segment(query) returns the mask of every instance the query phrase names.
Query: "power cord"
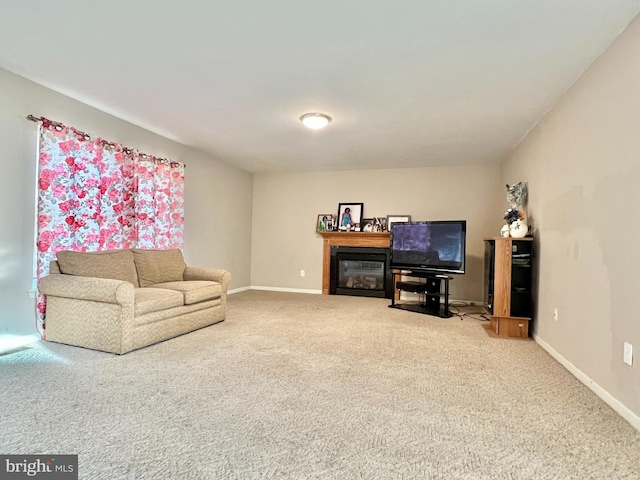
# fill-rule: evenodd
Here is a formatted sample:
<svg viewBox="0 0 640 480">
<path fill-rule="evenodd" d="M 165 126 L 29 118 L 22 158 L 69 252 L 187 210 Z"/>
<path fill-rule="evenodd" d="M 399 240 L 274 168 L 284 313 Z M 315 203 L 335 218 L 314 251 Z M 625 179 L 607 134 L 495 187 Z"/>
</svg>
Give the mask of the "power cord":
<svg viewBox="0 0 640 480">
<path fill-rule="evenodd" d="M 479 314 L 479 316 L 474 316 L 477 314 L 471 313 L 467 313 L 463 314 L 463 316 L 471 317 L 470 318 L 482 321 L 489 321 L 490 319 L 487 315 L 486 313 Z"/>
</svg>

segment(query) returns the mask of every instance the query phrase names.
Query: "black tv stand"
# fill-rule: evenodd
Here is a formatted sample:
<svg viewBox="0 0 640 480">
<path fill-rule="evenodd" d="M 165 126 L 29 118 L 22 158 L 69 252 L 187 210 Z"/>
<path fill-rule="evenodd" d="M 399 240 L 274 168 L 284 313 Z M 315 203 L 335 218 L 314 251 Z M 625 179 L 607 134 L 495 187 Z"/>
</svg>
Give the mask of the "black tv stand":
<svg viewBox="0 0 640 480">
<path fill-rule="evenodd" d="M 411 311 L 424 314 L 432 315 L 444 318 L 450 318 L 452 314 L 449 309 L 449 282 L 453 278 L 446 275 L 406 270 L 395 270 L 393 273 L 393 287 L 394 294 L 389 308 L 394 308 Z M 424 301 L 414 302 L 407 302 L 397 303 L 395 298 L 399 299 L 401 290 L 420 294 L 424 296 Z M 402 277 L 408 277 L 412 280 L 402 280 Z"/>
</svg>

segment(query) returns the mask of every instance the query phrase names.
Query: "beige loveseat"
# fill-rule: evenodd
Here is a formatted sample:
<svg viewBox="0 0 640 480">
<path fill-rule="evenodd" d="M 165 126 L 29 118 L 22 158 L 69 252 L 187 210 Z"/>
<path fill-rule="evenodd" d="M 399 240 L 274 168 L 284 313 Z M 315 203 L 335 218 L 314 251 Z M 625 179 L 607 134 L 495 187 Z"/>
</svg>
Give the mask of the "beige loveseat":
<svg viewBox="0 0 640 480">
<path fill-rule="evenodd" d="M 121 354 L 223 321 L 226 314 L 226 299 L 230 273 L 224 270 L 187 267 L 180 250 L 150 250 L 132 249 L 90 253 L 62 251 L 57 254 L 57 261 L 51 262 L 50 273 L 40 280 L 39 290 L 46 298 L 45 340 Z"/>
</svg>

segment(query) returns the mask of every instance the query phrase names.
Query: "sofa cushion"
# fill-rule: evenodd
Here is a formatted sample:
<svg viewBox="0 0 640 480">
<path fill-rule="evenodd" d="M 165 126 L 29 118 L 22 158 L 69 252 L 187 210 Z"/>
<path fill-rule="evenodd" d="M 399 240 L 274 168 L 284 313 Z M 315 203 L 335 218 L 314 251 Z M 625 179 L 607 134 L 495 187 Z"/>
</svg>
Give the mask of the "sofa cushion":
<svg viewBox="0 0 640 480">
<path fill-rule="evenodd" d="M 193 322 L 192 314 L 196 312 L 204 312 L 204 317 L 210 319 L 205 321 L 201 326 L 209 325 L 221 320 L 219 310 L 222 310 L 221 305 L 221 298 L 202 302 L 196 304 L 166 309 L 135 316 L 132 324 L 136 327 L 146 327 L 155 324 L 157 329 L 159 323 L 164 324 L 162 330 L 175 332 L 173 336 L 180 334 L 176 330 L 184 332 L 184 328 L 187 327 L 187 332 L 199 328 L 191 323 Z M 144 328 L 135 328 L 132 333 L 134 337 L 146 344 L 149 344 L 143 338 L 154 334 Z"/>
<path fill-rule="evenodd" d="M 182 253 L 179 249 L 163 250 L 154 250 L 132 249 L 140 287 L 146 287 L 160 283 L 169 282 L 182 281 L 184 272 L 186 265 Z"/>
<path fill-rule="evenodd" d="M 92 277 L 112 279 L 126 281 L 138 287 L 138 278 L 135 266 L 133 253 L 129 250 L 114 250 L 116 251 L 94 252 L 85 252 L 61 251 L 57 253 L 57 260 L 61 273 L 66 274 L 87 277 Z"/>
<path fill-rule="evenodd" d="M 184 298 L 182 292 L 174 290 L 165 289 L 150 287 L 144 288 L 136 288 L 134 292 L 135 300 L 135 316 L 143 315 L 149 313 L 181 306 L 184 306 Z"/>
<path fill-rule="evenodd" d="M 189 305 L 217 298 L 221 296 L 222 292 L 222 288 L 219 283 L 210 281 L 182 281 L 180 282 L 167 282 L 154 285 L 154 288 L 170 289 L 180 292 L 184 295 L 184 304 Z"/>
</svg>

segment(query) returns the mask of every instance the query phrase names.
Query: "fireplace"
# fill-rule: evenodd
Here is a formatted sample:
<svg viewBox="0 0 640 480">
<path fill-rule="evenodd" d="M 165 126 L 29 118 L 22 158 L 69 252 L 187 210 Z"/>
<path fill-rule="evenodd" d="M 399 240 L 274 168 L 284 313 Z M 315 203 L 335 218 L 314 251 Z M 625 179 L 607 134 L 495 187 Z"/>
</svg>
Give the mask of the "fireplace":
<svg viewBox="0 0 640 480">
<path fill-rule="evenodd" d="M 383 298 L 392 298 L 393 292 L 393 280 L 391 271 L 389 267 L 389 249 L 385 248 L 331 246 L 330 276 L 330 294 L 378 297 Z"/>
</svg>

